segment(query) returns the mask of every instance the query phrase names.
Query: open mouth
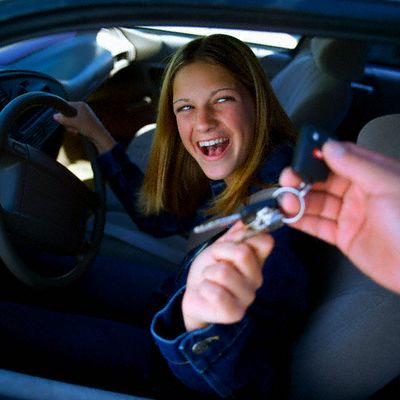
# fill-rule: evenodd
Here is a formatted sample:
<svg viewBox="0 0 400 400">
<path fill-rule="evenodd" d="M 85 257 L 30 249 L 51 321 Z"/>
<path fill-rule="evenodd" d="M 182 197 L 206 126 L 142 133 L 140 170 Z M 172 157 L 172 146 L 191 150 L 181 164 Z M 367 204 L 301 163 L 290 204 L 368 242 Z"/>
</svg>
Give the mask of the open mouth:
<svg viewBox="0 0 400 400">
<path fill-rule="evenodd" d="M 227 138 L 217 138 L 219 139 L 215 139 L 206 141 L 200 141 L 199 140 L 198 145 L 201 151 L 205 156 L 210 157 L 217 157 L 224 153 L 229 144 L 229 139 Z"/>
</svg>

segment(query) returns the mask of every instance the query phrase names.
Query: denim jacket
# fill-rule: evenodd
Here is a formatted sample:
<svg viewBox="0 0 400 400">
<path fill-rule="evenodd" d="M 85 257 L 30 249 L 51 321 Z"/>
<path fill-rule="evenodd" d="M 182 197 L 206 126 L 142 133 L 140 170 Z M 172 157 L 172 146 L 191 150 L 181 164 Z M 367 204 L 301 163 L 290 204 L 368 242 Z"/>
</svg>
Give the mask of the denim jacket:
<svg viewBox="0 0 400 400">
<path fill-rule="evenodd" d="M 284 379 L 289 377 L 288 367 L 289 363 L 288 358 L 292 341 L 302 321 L 307 305 L 308 276 L 301 262 L 291 248 L 292 237 L 290 228 L 285 227 L 273 233 L 275 241 L 275 247 L 265 263 L 263 271 L 264 279 L 263 285 L 257 292 L 255 301 L 249 308 L 245 316 L 240 322 L 226 325 L 220 324 L 211 324 L 204 328 L 189 332 L 185 332 L 181 310 L 181 303 L 189 268 L 193 259 L 205 246 L 201 246 L 187 258 L 173 294 L 167 303 L 154 317 L 151 326 L 151 332 L 159 348 L 175 375 L 188 387 L 198 392 L 211 393 L 223 398 L 242 398 L 247 399 L 270 398 L 283 398 L 282 390 L 288 386 Z"/>
<path fill-rule="evenodd" d="M 189 388 L 195 391 L 223 398 L 242 398 L 246 399 L 269 398 L 282 398 L 281 389 L 287 387 L 285 380 L 289 375 L 288 369 L 291 344 L 304 315 L 307 306 L 308 276 L 299 256 L 294 249 L 298 233 L 287 226 L 273 232 L 275 245 L 263 268 L 264 282 L 256 294 L 256 299 L 240 322 L 232 324 L 211 324 L 202 329 L 186 332 L 181 311 L 181 304 L 188 272 L 194 257 L 214 239 L 193 249 L 186 257 L 165 305 L 154 316 L 151 326 L 151 333 L 161 353 L 177 378 Z M 127 187 L 130 178 L 137 179 L 141 177 L 140 170 L 129 162 L 122 148 L 115 147 L 109 156 L 122 158 L 126 163 L 123 169 L 128 169 L 132 175 L 122 177 L 117 173 L 108 170 L 107 175 L 114 180 L 113 187 L 119 195 L 124 204 L 132 201 L 139 185 L 136 182 L 136 189 L 132 188 L 124 194 L 122 188 Z M 290 163 L 291 151 L 290 146 L 284 146 L 272 154 L 264 164 L 260 172 L 260 179 L 265 183 L 276 183 L 283 167 Z M 191 227 L 202 218 L 197 215 L 179 225 L 169 214 L 164 214 L 156 221 L 139 221 L 150 233 L 155 223 L 153 234 L 161 235 Z M 211 182 L 211 192 L 215 195 L 225 188 L 223 181 Z M 137 223 L 138 214 L 133 210 L 131 202 L 130 213 Z"/>
</svg>

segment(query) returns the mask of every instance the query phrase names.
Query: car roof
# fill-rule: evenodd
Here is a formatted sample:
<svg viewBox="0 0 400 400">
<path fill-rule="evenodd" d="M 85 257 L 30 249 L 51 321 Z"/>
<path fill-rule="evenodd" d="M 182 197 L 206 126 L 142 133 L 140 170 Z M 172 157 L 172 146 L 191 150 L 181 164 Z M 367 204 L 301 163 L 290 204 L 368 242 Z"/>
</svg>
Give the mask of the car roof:
<svg viewBox="0 0 400 400">
<path fill-rule="evenodd" d="M 274 30 L 294 33 L 327 36 L 350 36 L 354 38 L 400 42 L 400 0 L 308 0 L 304 1 L 294 0 L 145 0 L 53 0 L 49 2 L 40 2 L 36 0 L 0 0 L 0 21 L 2 28 L 0 32 L 0 43 L 5 44 L 30 37 L 35 34 L 55 33 L 71 29 L 89 29 L 104 26 L 143 24 L 155 24 L 215 26 Z"/>
</svg>

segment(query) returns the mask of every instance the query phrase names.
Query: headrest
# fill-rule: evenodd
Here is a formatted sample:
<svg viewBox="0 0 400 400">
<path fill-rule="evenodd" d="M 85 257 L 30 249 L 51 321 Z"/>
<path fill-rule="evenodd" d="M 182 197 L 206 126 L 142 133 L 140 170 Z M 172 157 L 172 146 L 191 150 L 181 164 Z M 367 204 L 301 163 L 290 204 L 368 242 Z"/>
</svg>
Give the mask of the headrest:
<svg viewBox="0 0 400 400">
<path fill-rule="evenodd" d="M 390 157 L 400 160 L 400 114 L 391 114 L 384 116 L 375 118 L 366 124 L 361 130 L 358 136 L 357 143 L 371 150 L 373 150 Z"/>
<path fill-rule="evenodd" d="M 326 73 L 337 79 L 349 81 L 357 80 L 361 78 L 363 73 L 367 54 L 367 45 L 362 42 L 352 40 L 321 38 L 313 38 L 311 41 L 311 50 L 318 67 Z"/>
</svg>

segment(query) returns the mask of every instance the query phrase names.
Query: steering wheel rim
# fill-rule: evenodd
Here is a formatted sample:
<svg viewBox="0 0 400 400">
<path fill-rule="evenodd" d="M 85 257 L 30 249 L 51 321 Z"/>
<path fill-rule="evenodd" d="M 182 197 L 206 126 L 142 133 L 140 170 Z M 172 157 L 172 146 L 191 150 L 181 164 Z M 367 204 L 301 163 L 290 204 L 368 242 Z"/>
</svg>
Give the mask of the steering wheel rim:
<svg viewBox="0 0 400 400">
<path fill-rule="evenodd" d="M 105 220 L 105 182 L 102 174 L 96 161 L 97 153 L 93 145 L 85 138 L 81 136 L 84 147 L 92 168 L 94 177 L 94 192 L 98 198 L 98 205 L 94 211 L 93 229 L 82 253 L 76 255 L 77 261 L 75 265 L 66 273 L 56 276 L 46 276 L 28 267 L 18 254 L 8 235 L 3 210 L 0 205 L 0 257 L 6 266 L 15 277 L 25 284 L 32 287 L 41 289 L 65 286 L 74 282 L 86 271 L 91 262 L 97 254 L 103 235 Z M 77 111 L 62 98 L 53 94 L 42 92 L 29 92 L 15 98 L 4 107 L 0 114 L 0 151 L 7 146 L 8 132 L 10 128 L 20 115 L 28 109 L 35 106 L 49 106 L 69 117 L 75 116 Z"/>
</svg>

